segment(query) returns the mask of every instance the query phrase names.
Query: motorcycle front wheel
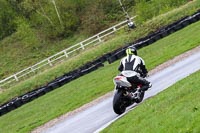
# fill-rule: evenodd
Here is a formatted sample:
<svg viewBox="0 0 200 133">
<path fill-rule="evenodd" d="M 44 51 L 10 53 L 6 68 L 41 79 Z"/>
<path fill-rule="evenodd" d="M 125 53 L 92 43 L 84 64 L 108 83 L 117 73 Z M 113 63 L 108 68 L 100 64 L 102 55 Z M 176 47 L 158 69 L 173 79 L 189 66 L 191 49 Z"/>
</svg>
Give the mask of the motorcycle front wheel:
<svg viewBox="0 0 200 133">
<path fill-rule="evenodd" d="M 145 92 L 141 92 L 140 95 L 140 99 L 136 99 L 135 102 L 138 103 L 139 103 L 143 100 Z"/>
</svg>

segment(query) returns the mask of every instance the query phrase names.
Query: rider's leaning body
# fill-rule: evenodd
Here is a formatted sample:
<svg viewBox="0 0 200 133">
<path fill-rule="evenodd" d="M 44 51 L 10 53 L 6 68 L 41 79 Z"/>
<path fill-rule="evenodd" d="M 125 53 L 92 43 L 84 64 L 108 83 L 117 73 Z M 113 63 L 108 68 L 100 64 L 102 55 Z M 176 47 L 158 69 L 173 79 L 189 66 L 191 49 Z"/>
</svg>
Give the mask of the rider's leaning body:
<svg viewBox="0 0 200 133">
<path fill-rule="evenodd" d="M 127 56 L 121 59 L 120 65 L 118 69 L 121 73 L 126 72 L 131 73 L 132 76 L 128 77 L 127 76 L 127 80 L 131 83 L 141 84 L 142 86 L 140 90 L 141 91 L 145 91 L 152 86 L 150 82 L 143 78 L 141 77 L 146 77 L 148 72 L 145 66 L 145 62 L 144 61 L 141 57 L 137 56 L 137 51 L 135 47 L 131 46 L 127 48 L 126 51 Z"/>
</svg>

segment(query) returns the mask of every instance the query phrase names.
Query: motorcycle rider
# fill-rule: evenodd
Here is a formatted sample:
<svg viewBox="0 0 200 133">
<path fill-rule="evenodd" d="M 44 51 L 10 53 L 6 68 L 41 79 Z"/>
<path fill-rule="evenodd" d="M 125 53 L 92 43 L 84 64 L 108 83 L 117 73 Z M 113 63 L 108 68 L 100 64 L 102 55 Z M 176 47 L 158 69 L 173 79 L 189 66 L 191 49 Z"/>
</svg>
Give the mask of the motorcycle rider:
<svg viewBox="0 0 200 133">
<path fill-rule="evenodd" d="M 118 69 L 123 75 L 123 72 L 131 73 L 129 77 L 127 77 L 127 80 L 131 83 L 142 84 L 142 86 L 140 90 L 138 91 L 145 91 L 149 89 L 152 85 L 150 82 L 143 78 L 144 77 L 146 77 L 148 72 L 145 66 L 145 62 L 144 61 L 141 57 L 137 56 L 137 49 L 133 46 L 129 46 L 126 50 L 126 52 L 127 56 L 121 59 L 120 65 Z"/>
</svg>

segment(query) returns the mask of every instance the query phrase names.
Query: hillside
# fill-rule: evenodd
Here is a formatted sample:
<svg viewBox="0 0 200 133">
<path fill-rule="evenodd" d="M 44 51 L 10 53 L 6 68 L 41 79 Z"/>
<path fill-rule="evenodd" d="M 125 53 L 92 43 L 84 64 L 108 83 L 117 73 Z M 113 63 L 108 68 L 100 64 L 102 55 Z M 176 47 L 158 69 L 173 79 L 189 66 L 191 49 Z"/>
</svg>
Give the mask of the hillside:
<svg viewBox="0 0 200 133">
<path fill-rule="evenodd" d="M 1 59 L 0 68 L 0 80 L 10 75 L 36 63 L 43 59 L 52 55 L 102 30 L 125 19 L 125 17 L 117 0 L 97 0 L 93 1 L 83 0 L 67 0 L 69 1 L 56 0 L 55 3 L 47 0 L 42 1 L 36 0 L 19 0 L 15 1 L 11 0 L 1 0 L 0 3 L 0 47 L 0 61 Z M 156 1 L 142 0 L 143 1 L 137 0 L 131 1 L 127 0 L 123 0 L 124 5 L 130 14 L 130 16 L 138 15 L 136 22 L 138 26 L 148 20 L 158 15 L 166 12 L 188 2 L 188 0 L 179 0 L 175 1 L 169 0 L 160 0 Z"/>
</svg>

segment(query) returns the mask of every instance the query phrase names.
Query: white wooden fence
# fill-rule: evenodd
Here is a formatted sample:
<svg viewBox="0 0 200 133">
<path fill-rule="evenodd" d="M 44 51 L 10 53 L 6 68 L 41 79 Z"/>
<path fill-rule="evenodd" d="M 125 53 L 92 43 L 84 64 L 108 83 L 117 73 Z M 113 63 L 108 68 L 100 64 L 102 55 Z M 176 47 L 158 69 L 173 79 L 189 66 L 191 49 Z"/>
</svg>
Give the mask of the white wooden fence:
<svg viewBox="0 0 200 133">
<path fill-rule="evenodd" d="M 25 69 L 10 76 L 0 81 L 0 87 L 4 86 L 5 85 L 14 81 L 19 81 L 22 77 L 26 76 L 31 73 L 35 73 L 35 72 L 43 67 L 48 65 L 49 67 L 53 66 L 53 62 L 55 64 L 61 60 L 69 58 L 71 54 L 77 51 L 83 50 L 88 46 L 92 44 L 94 45 L 99 43 L 103 41 L 103 37 L 104 38 L 109 35 L 124 27 L 125 26 L 127 26 L 127 20 L 126 20 L 109 28 L 91 37 L 68 48 L 54 55 L 47 58 L 36 64 Z M 131 18 L 131 20 L 135 18 L 137 16 L 135 16 Z"/>
</svg>

